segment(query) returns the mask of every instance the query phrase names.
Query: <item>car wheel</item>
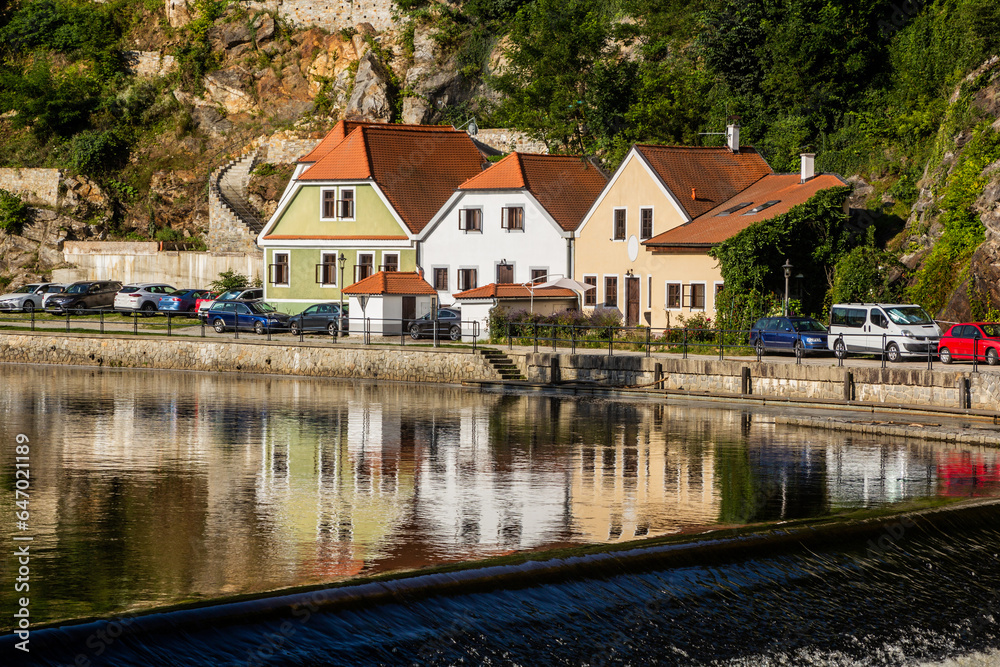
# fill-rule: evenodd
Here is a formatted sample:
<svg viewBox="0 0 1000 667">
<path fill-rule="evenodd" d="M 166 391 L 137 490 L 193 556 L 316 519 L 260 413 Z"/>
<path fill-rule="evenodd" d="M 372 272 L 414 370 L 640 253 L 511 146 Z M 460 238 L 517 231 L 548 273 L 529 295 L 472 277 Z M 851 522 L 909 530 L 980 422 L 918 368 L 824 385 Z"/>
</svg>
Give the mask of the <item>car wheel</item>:
<svg viewBox="0 0 1000 667">
<path fill-rule="evenodd" d="M 339 332 L 338 326 L 337 322 L 329 322 L 327 327 L 328 333 L 332 336 L 337 336 Z"/>
<path fill-rule="evenodd" d="M 449 330 L 449 334 L 450 340 L 455 341 L 459 341 L 462 336 L 461 328 L 457 325 L 453 325 Z"/>
<path fill-rule="evenodd" d="M 78 316 L 83 316 L 87 314 L 86 309 L 81 306 L 74 306 L 71 311 L 73 315 Z"/>
<path fill-rule="evenodd" d="M 417 324 L 412 324 L 409 329 L 409 332 L 412 339 L 416 340 L 420 338 L 419 328 Z"/>
<path fill-rule="evenodd" d="M 946 347 L 942 347 L 939 351 L 939 357 L 940 361 L 944 364 L 951 364 L 953 359 L 950 350 Z"/>
<path fill-rule="evenodd" d="M 764 356 L 765 350 L 762 340 L 759 338 L 754 341 L 754 349 L 757 356 Z"/>
<path fill-rule="evenodd" d="M 214 330 L 218 333 L 223 333 L 225 330 L 225 325 L 222 319 L 217 318 L 213 323 Z"/>
<path fill-rule="evenodd" d="M 140 310 L 143 315 L 147 317 L 152 316 L 157 310 L 156 306 L 150 302 L 146 302 L 141 306 Z"/>
<path fill-rule="evenodd" d="M 990 366 L 994 366 L 1000 363 L 1000 357 L 996 348 L 991 347 L 987 350 L 986 354 L 986 358 L 987 362 Z"/>
<path fill-rule="evenodd" d="M 33 313 L 36 307 L 35 304 L 32 300 L 28 299 L 24 303 L 22 307 L 23 312 L 28 313 Z"/>
<path fill-rule="evenodd" d="M 295 336 L 298 336 L 300 333 L 300 328 L 298 323 L 291 323 L 290 326 L 290 333 Z"/>
<path fill-rule="evenodd" d="M 842 340 L 838 339 L 834 345 L 834 353 L 837 358 L 842 359 L 847 356 L 847 350 L 845 344 Z"/>
<path fill-rule="evenodd" d="M 898 345 L 895 343 L 889 343 L 886 348 L 886 356 L 889 362 L 895 363 L 899 361 L 901 357 L 900 351 Z"/>
<path fill-rule="evenodd" d="M 257 335 L 264 335 L 266 332 L 266 328 L 264 322 L 260 321 L 256 321 L 254 326 L 254 330 Z"/>
</svg>

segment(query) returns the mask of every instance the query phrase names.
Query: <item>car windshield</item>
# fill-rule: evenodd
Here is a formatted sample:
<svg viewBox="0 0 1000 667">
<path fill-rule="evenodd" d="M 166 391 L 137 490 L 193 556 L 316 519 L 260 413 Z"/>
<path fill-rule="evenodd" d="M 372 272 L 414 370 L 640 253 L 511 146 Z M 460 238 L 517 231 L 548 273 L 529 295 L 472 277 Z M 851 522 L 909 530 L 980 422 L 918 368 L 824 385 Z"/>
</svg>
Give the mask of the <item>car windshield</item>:
<svg viewBox="0 0 1000 667">
<path fill-rule="evenodd" d="M 1000 324 L 994 323 L 985 323 L 980 325 L 980 327 L 985 335 L 992 338 L 1000 337 Z"/>
<path fill-rule="evenodd" d="M 86 283 L 72 285 L 66 289 L 66 292 L 70 294 L 76 294 L 85 293 L 88 291 L 90 284 Z"/>
<path fill-rule="evenodd" d="M 63 285 L 51 285 L 45 290 L 49 293 L 57 293 L 62 291 L 66 287 Z"/>
<path fill-rule="evenodd" d="M 793 325 L 796 330 L 802 332 L 826 332 L 827 330 L 825 326 L 816 320 L 810 319 L 804 319 L 800 320 L 792 320 Z"/>
<path fill-rule="evenodd" d="M 892 322 L 899 325 L 922 325 L 933 324 L 933 321 L 927 313 L 919 306 L 899 306 L 885 309 L 887 315 Z"/>
<path fill-rule="evenodd" d="M 187 294 L 190 290 L 182 289 L 180 290 L 176 290 L 167 294 L 169 296 L 183 296 Z"/>
<path fill-rule="evenodd" d="M 226 292 L 219 297 L 219 300 L 230 300 L 235 299 L 245 290 L 241 289 L 231 290 Z"/>
<path fill-rule="evenodd" d="M 38 284 L 29 284 L 31 285 L 26 285 L 16 290 L 14 293 L 20 294 L 23 293 L 31 293 L 35 291 L 39 286 Z"/>
<path fill-rule="evenodd" d="M 275 308 L 269 304 L 265 302 L 250 302 L 247 304 L 252 312 L 260 314 L 264 314 L 277 312 Z"/>
</svg>

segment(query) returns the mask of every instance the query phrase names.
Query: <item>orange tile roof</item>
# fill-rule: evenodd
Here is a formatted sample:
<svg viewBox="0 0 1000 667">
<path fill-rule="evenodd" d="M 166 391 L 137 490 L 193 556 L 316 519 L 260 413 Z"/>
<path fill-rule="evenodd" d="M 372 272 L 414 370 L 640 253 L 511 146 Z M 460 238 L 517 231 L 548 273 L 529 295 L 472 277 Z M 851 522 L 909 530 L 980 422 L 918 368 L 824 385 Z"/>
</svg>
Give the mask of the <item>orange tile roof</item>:
<svg viewBox="0 0 1000 667">
<path fill-rule="evenodd" d="M 482 155 L 465 132 L 444 126 L 417 126 L 364 124 L 354 129 L 345 139 L 300 175 L 299 181 L 374 180 L 412 233 L 418 233 L 447 200 L 461 183 L 482 171 L 484 163 Z"/>
<path fill-rule="evenodd" d="M 734 153 L 727 147 L 705 147 L 661 146 L 636 144 L 635 148 L 677 198 L 680 204 L 692 219 L 707 212 L 772 172 L 770 165 L 751 147 L 741 147 L 740 152 Z"/>
<path fill-rule="evenodd" d="M 794 206 L 805 202 L 819 191 L 847 184 L 839 176 L 831 174 L 819 174 L 801 185 L 799 174 L 773 174 L 764 177 L 749 187 L 695 219 L 647 240 L 642 244 L 653 249 L 668 247 L 708 247 L 722 242 L 756 222 L 772 218 L 786 212 Z M 746 215 L 749 211 L 766 202 L 776 200 L 779 202 L 752 215 Z M 750 204 L 730 213 L 725 213 L 726 210 L 744 203 Z"/>
<path fill-rule="evenodd" d="M 347 240 L 392 241 L 406 241 L 408 237 L 404 235 L 301 235 L 291 234 L 277 235 L 269 234 L 262 237 L 269 240 Z"/>
<path fill-rule="evenodd" d="M 331 130 L 311 152 L 299 158 L 298 163 L 315 163 L 325 156 L 338 145 L 355 129 L 362 126 L 378 126 L 387 124 L 372 121 L 342 120 L 337 122 Z M 417 129 L 436 128 L 439 126 L 409 125 L 399 125 L 392 126 L 396 129 Z"/>
<path fill-rule="evenodd" d="M 432 286 L 423 279 L 418 272 L 390 272 L 380 271 L 343 289 L 343 294 L 396 295 L 436 295 L 437 293 Z"/>
<path fill-rule="evenodd" d="M 592 164 L 580 156 L 526 154 L 514 152 L 479 174 L 472 177 L 458 187 L 463 190 L 526 190 L 532 194 L 559 225 L 566 231 L 574 231 L 607 183 L 607 176 Z"/>
<path fill-rule="evenodd" d="M 532 291 L 526 286 L 522 284 L 500 284 L 493 283 L 472 289 L 453 295 L 457 299 L 477 299 L 492 298 L 527 299 L 532 297 Z M 534 299 L 577 297 L 576 292 L 567 288 L 554 287 L 534 288 Z"/>
</svg>

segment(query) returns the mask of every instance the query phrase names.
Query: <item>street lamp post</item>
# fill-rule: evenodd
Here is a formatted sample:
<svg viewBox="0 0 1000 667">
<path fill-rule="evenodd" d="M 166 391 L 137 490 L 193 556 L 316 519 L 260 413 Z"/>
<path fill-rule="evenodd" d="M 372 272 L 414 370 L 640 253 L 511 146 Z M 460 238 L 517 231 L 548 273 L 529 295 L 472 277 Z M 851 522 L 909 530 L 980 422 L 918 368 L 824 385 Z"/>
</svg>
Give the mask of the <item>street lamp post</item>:
<svg viewBox="0 0 1000 667">
<path fill-rule="evenodd" d="M 344 270 L 347 259 L 346 255 L 342 251 L 339 255 L 338 261 L 340 270 L 340 287 L 339 291 L 340 295 L 340 309 L 338 321 L 338 328 L 341 328 L 344 316 L 344 297 L 343 293 L 344 285 Z"/>
<path fill-rule="evenodd" d="M 785 316 L 789 316 L 789 280 L 791 276 L 793 265 L 792 266 L 786 257 L 785 263 L 782 267 L 784 271 L 785 283 L 785 290 L 783 314 Z"/>
</svg>

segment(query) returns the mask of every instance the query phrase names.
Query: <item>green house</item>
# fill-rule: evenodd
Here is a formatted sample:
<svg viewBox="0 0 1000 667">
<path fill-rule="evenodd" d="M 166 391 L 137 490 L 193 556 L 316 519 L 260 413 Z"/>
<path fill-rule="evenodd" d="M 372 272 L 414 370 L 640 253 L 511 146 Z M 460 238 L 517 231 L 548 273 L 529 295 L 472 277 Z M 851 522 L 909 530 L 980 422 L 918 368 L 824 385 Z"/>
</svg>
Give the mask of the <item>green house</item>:
<svg viewBox="0 0 1000 667">
<path fill-rule="evenodd" d="M 421 262 L 418 234 L 463 181 L 481 172 L 488 162 L 466 133 L 446 126 L 394 125 L 340 121 L 314 150 L 302 158 L 273 215 L 256 240 L 265 253 L 265 299 L 293 315 L 313 303 L 341 300 L 341 289 L 380 271 L 417 271 Z"/>
</svg>

